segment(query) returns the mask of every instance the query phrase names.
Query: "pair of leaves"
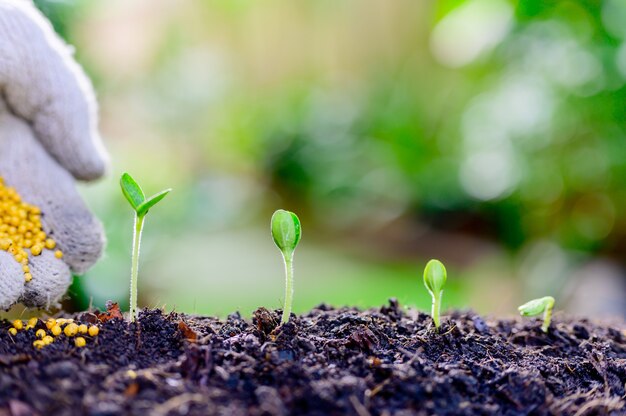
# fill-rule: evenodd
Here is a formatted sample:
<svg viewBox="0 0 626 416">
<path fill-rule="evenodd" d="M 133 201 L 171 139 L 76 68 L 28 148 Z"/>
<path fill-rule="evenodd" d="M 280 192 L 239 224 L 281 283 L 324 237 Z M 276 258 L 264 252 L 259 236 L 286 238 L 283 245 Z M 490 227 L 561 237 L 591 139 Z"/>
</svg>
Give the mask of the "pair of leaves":
<svg viewBox="0 0 626 416">
<path fill-rule="evenodd" d="M 430 293 L 434 295 L 439 295 L 442 291 L 445 284 L 447 280 L 447 273 L 444 265 L 439 260 L 433 259 L 427 263 L 425 268 L 423 277 L 425 286 Z"/>
<path fill-rule="evenodd" d="M 297 215 L 292 212 L 280 209 L 273 214 L 271 221 L 271 231 L 273 239 L 277 247 L 285 254 L 290 256 L 294 251 L 301 238 L 301 225 Z"/>
<path fill-rule="evenodd" d="M 120 185 L 124 195 L 136 213 L 138 217 L 144 217 L 152 207 L 162 200 L 172 189 L 168 189 L 164 190 L 146 199 L 145 195 L 142 189 L 139 185 L 128 173 L 124 173 L 120 180 Z"/>
</svg>

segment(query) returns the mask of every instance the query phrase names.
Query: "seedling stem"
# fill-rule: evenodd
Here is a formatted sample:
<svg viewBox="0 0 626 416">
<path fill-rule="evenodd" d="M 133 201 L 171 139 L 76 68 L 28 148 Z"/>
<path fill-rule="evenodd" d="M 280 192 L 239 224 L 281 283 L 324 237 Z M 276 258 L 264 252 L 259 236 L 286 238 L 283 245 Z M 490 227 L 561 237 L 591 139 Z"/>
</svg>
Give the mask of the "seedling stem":
<svg viewBox="0 0 626 416">
<path fill-rule="evenodd" d="M 139 260 L 141 239 L 145 216 L 140 216 L 135 213 L 135 221 L 132 252 L 131 275 L 130 300 L 130 316 L 133 321 L 136 319 L 138 282 L 138 276 Z"/>
<path fill-rule="evenodd" d="M 294 290 L 293 281 L 293 274 L 294 270 L 293 265 L 293 254 L 287 254 L 283 253 L 284 262 L 285 266 L 286 279 L 285 288 L 285 305 L 281 319 L 282 323 L 288 322 L 291 312 L 292 307 Z"/>
<path fill-rule="evenodd" d="M 440 309 L 441 303 L 442 291 L 441 291 L 437 293 L 433 293 L 432 299 L 431 314 L 432 317 L 436 328 L 440 328 Z"/>
<path fill-rule="evenodd" d="M 551 323 L 551 317 L 554 305 L 554 298 L 552 298 L 551 302 L 548 303 L 544 312 L 543 317 L 543 323 L 541 328 L 543 332 L 548 332 L 548 329 Z"/>
</svg>

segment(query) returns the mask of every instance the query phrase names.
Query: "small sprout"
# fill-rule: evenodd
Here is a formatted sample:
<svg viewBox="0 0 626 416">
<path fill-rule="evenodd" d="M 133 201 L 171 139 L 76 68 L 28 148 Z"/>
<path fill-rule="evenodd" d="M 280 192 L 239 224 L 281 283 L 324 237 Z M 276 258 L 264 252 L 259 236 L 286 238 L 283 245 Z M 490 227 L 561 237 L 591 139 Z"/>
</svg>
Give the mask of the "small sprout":
<svg viewBox="0 0 626 416">
<path fill-rule="evenodd" d="M 286 278 L 284 308 L 281 321 L 284 323 L 288 322 L 291 313 L 293 298 L 293 258 L 294 252 L 301 238 L 301 225 L 299 219 L 294 213 L 280 209 L 273 214 L 271 221 L 271 231 L 274 242 L 281 252 L 284 260 Z"/>
<path fill-rule="evenodd" d="M 35 334 L 37 338 L 43 338 L 47 335 L 46 334 L 45 330 L 41 329 L 38 329 Z"/>
<path fill-rule="evenodd" d="M 43 348 L 45 345 L 43 341 L 41 340 L 37 340 L 33 342 L 33 346 L 39 349 Z"/>
<path fill-rule="evenodd" d="M 77 325 L 74 323 L 70 323 L 65 327 L 63 331 L 66 336 L 70 337 L 75 336 L 78 332 L 78 325 Z"/>
<path fill-rule="evenodd" d="M 43 337 L 42 340 L 44 344 L 44 345 L 48 345 L 54 342 L 54 338 L 51 336 L 47 335 Z"/>
<path fill-rule="evenodd" d="M 35 327 L 36 326 L 38 322 L 38 318 L 33 317 L 28 320 L 28 326 L 33 327 Z"/>
<path fill-rule="evenodd" d="M 53 318 L 49 318 L 46 322 L 46 326 L 49 330 L 53 328 L 56 324 L 56 320 Z"/>
<path fill-rule="evenodd" d="M 13 327 L 17 330 L 19 330 L 23 329 L 23 322 L 20 320 L 16 320 L 12 322 Z"/>
<path fill-rule="evenodd" d="M 76 347 L 81 348 L 85 346 L 86 344 L 86 342 L 85 338 L 81 337 L 76 337 L 74 341 Z"/>
<path fill-rule="evenodd" d="M 120 180 L 121 191 L 135 212 L 135 219 L 132 254 L 131 273 L 130 304 L 130 317 L 132 321 L 136 321 L 137 299 L 137 292 L 138 270 L 141 238 L 143 227 L 145 217 L 150 209 L 164 198 L 172 189 L 168 189 L 164 190 L 146 199 L 145 195 L 142 189 L 139 185 L 128 173 L 124 173 Z"/>
<path fill-rule="evenodd" d="M 446 270 L 443 264 L 438 260 L 432 259 L 427 264 L 424 270 L 424 276 L 423 274 L 424 283 L 432 298 L 432 306 L 431 315 L 437 329 L 440 327 L 440 315 L 441 299 L 447 278 Z"/>
<path fill-rule="evenodd" d="M 55 336 L 59 336 L 62 332 L 61 326 L 57 324 L 58 325 L 55 325 L 50 329 L 52 334 Z"/>
<path fill-rule="evenodd" d="M 551 317 L 553 308 L 555 303 L 555 299 L 550 296 L 546 296 L 546 297 L 535 299 L 528 302 L 518 307 L 519 312 L 523 316 L 535 316 L 543 313 L 543 323 L 541 328 L 543 332 L 547 333 L 551 322 Z"/>
<path fill-rule="evenodd" d="M 93 325 L 89 327 L 88 332 L 89 336 L 94 337 L 98 335 L 99 333 L 99 327 Z"/>
<path fill-rule="evenodd" d="M 17 332 L 17 329 L 13 327 L 8 330 L 8 331 L 11 335 L 16 336 Z"/>
<path fill-rule="evenodd" d="M 88 331 L 88 326 L 84 324 L 80 324 L 78 327 L 78 332 L 82 334 L 86 334 Z"/>
</svg>

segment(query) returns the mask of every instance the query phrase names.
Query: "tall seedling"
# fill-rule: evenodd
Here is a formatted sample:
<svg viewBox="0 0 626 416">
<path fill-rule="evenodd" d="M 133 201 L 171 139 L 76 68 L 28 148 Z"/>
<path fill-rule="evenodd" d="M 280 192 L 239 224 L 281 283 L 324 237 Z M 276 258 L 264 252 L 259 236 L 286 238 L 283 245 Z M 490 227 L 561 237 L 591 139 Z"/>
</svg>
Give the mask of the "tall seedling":
<svg viewBox="0 0 626 416">
<path fill-rule="evenodd" d="M 130 317 L 132 321 L 136 321 L 137 307 L 137 291 L 138 271 L 140 248 L 141 239 L 143 228 L 145 218 L 150 209 L 163 199 L 172 189 L 168 189 L 164 190 L 146 199 L 145 195 L 142 189 L 139 185 L 128 173 L 124 173 L 120 180 L 121 189 L 125 197 L 133 209 L 135 213 L 132 253 L 130 293 Z"/>
</svg>

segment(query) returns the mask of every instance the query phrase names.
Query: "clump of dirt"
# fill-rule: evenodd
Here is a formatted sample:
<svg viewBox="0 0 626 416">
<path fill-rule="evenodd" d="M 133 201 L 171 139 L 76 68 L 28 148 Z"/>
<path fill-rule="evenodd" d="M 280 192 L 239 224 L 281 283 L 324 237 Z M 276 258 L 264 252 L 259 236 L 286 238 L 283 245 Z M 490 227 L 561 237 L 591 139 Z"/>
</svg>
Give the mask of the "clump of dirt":
<svg viewBox="0 0 626 416">
<path fill-rule="evenodd" d="M 142 312 L 136 325 L 115 318 L 103 323 L 99 336 L 84 348 L 78 349 L 68 340 L 60 340 L 40 350 L 31 347 L 33 335 L 24 330 L 15 337 L 8 335 L 9 322 L 0 323 L 0 415 L 47 414 L 73 415 L 78 414 L 103 415 L 138 414 L 163 415 L 350 415 L 531 415 L 626 415 L 626 335 L 625 328 L 556 316 L 548 334 L 542 333 L 538 320 L 487 320 L 471 312 L 454 312 L 446 316 L 438 332 L 427 315 L 400 307 L 394 300 L 380 309 L 333 308 L 323 305 L 280 326 L 280 312 L 259 308 L 250 321 L 236 313 L 223 320 L 150 310 Z"/>
</svg>

